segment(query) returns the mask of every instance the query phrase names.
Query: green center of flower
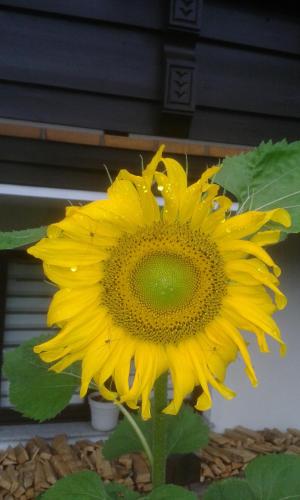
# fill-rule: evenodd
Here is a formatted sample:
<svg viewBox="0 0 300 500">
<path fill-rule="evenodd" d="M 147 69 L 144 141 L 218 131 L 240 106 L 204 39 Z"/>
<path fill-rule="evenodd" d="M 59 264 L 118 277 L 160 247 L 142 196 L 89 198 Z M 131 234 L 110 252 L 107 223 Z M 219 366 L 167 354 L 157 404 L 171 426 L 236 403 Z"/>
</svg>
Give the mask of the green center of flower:
<svg viewBox="0 0 300 500">
<path fill-rule="evenodd" d="M 176 255 L 160 254 L 152 254 L 143 259 L 138 265 L 134 273 L 134 287 L 138 295 L 145 305 L 161 311 L 167 311 L 184 306 L 191 298 L 196 285 L 196 271 L 188 260 L 185 260 Z"/>
<path fill-rule="evenodd" d="M 223 298 L 226 293 L 227 284 L 222 257 L 216 245 L 209 236 L 198 230 L 191 230 L 188 224 L 165 224 L 162 222 L 139 229 L 135 234 L 124 234 L 111 249 L 108 258 L 103 264 L 102 295 L 102 302 L 107 308 L 116 325 L 132 336 L 144 341 L 162 344 L 174 344 L 198 334 L 219 314 Z"/>
</svg>

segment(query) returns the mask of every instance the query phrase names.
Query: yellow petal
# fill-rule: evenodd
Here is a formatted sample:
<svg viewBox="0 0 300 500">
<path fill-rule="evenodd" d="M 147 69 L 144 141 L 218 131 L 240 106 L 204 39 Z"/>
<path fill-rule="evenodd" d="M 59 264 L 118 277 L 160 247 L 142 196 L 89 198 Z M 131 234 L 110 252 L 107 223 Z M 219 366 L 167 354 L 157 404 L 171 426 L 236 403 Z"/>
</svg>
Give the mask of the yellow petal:
<svg viewBox="0 0 300 500">
<path fill-rule="evenodd" d="M 61 349 L 69 351 L 74 351 L 83 349 L 85 347 L 108 326 L 108 318 L 105 310 L 98 306 L 90 310 L 84 311 L 78 316 L 69 320 L 66 325 L 56 336 L 45 342 L 34 347 L 34 352 L 41 355 L 41 353 L 49 351 Z"/>
<path fill-rule="evenodd" d="M 60 323 L 80 314 L 83 310 L 91 308 L 94 305 L 98 305 L 100 294 L 100 288 L 97 284 L 96 286 L 79 289 L 75 289 L 65 288 L 59 291 L 55 294 L 48 311 L 47 320 L 48 326 Z"/>
<path fill-rule="evenodd" d="M 110 345 L 106 341 L 107 335 L 103 334 L 91 342 L 87 351 L 84 355 L 82 363 L 82 379 L 81 383 L 80 396 L 83 397 L 86 395 L 89 385 L 92 379 L 101 369 L 105 364 L 111 353 Z"/>
<path fill-rule="evenodd" d="M 258 383 L 256 376 L 249 353 L 247 347 L 246 343 L 239 331 L 228 321 L 224 318 L 216 318 L 215 323 L 219 328 L 223 332 L 230 337 L 237 346 L 242 356 L 246 366 L 246 372 L 250 380 L 251 384 L 255 387 Z"/>
<path fill-rule="evenodd" d="M 136 189 L 130 181 L 125 180 L 121 180 L 117 178 L 112 185 L 108 190 L 109 199 L 108 202 L 108 208 L 114 213 L 119 215 L 119 217 L 125 219 L 127 223 L 133 226 L 143 226 L 143 215 L 139 196 Z"/>
<path fill-rule="evenodd" d="M 282 309 L 287 305 L 287 300 L 284 294 L 280 291 L 276 285 L 278 281 L 264 266 L 261 262 L 256 259 L 247 259 L 249 260 L 231 261 L 227 262 L 225 267 L 226 273 L 228 277 L 242 283 L 251 285 L 253 284 L 253 280 L 263 284 L 268 287 L 273 291 L 275 295 L 275 299 L 278 309 Z M 249 281 L 247 275 L 249 275 L 250 279 Z"/>
<path fill-rule="evenodd" d="M 104 385 L 100 385 L 99 388 L 99 392 L 103 398 L 110 401 L 114 401 L 117 397 L 118 396 L 116 392 L 109 389 Z"/>
<path fill-rule="evenodd" d="M 136 344 L 134 359 L 135 365 L 135 374 L 133 383 L 127 394 L 125 394 L 121 397 L 121 401 L 127 402 L 135 401 L 142 396 L 145 403 L 141 402 L 145 412 L 141 414 L 143 418 L 147 418 L 146 416 L 147 404 L 145 400 L 147 394 L 150 394 L 155 381 L 167 368 L 165 355 L 161 346 L 154 344 L 141 342 Z"/>
<path fill-rule="evenodd" d="M 162 158 L 162 154 L 164 150 L 165 146 L 166 145 L 161 145 L 152 159 L 146 167 L 143 173 L 143 176 L 151 186 L 153 178 L 153 177 L 158 165 L 160 162 Z"/>
<path fill-rule="evenodd" d="M 173 399 L 169 405 L 162 411 L 167 414 L 177 414 L 185 397 L 193 390 L 195 383 L 195 379 L 190 366 L 189 360 L 185 351 L 185 346 L 178 346 L 171 344 L 166 346 L 167 355 L 173 386 Z"/>
<path fill-rule="evenodd" d="M 262 246 L 269 245 L 277 243 L 280 239 L 281 230 L 268 230 L 264 231 L 261 231 L 252 236 L 250 240 L 257 244 Z"/>
<path fill-rule="evenodd" d="M 134 175 L 125 170 L 121 170 L 119 174 L 118 178 L 130 181 L 135 185 L 138 192 L 139 197 L 143 215 L 143 225 L 150 225 L 160 220 L 160 212 L 158 204 L 154 195 L 151 190 L 151 184 L 148 179 L 148 178 L 144 176 L 142 177 Z"/>
<path fill-rule="evenodd" d="M 136 224 L 131 221 L 131 217 L 128 218 L 128 206 L 115 194 L 116 201 L 115 205 L 111 199 L 99 200 L 89 203 L 79 208 L 71 207 L 72 209 L 69 214 L 73 215 L 78 214 L 78 217 L 82 217 L 84 223 L 88 218 L 92 221 L 99 223 L 99 231 L 109 237 L 113 237 L 124 231 L 131 231 L 136 228 Z"/>
<path fill-rule="evenodd" d="M 103 276 L 103 270 L 102 263 L 98 263 L 88 266 L 84 266 L 62 267 L 54 265 L 51 265 L 44 263 L 44 271 L 47 277 L 54 283 L 61 287 L 74 288 L 88 287 L 100 282 Z"/>
<path fill-rule="evenodd" d="M 185 172 L 181 165 L 176 161 L 170 158 L 162 158 L 161 161 L 165 166 L 167 171 L 167 175 L 157 172 L 155 174 L 155 179 L 159 190 L 163 197 L 165 202 L 163 210 L 163 220 L 169 222 L 173 222 L 178 218 L 179 212 L 187 187 L 187 177 Z"/>
<path fill-rule="evenodd" d="M 184 223 L 191 219 L 194 211 L 195 206 L 200 199 L 201 195 L 209 189 L 210 185 L 207 181 L 216 174 L 221 168 L 214 166 L 209 168 L 204 172 L 199 180 L 188 187 L 187 188 L 183 197 L 179 213 L 179 222 Z"/>
<path fill-rule="evenodd" d="M 117 364 L 115 368 L 114 378 L 116 386 L 118 393 L 121 397 L 129 392 L 129 380 L 131 364 L 131 361 L 134 355 L 135 349 L 135 341 L 128 342 L 126 338 L 126 342 L 123 348 L 122 363 Z"/>
<path fill-rule="evenodd" d="M 262 309 L 257 307 L 257 304 L 251 302 L 251 300 L 240 297 L 233 300 L 231 297 L 226 297 L 224 300 L 224 305 L 230 309 L 235 312 L 235 314 L 244 318 L 249 322 L 260 328 L 280 343 L 283 343 L 281 339 L 279 328 L 271 316 Z"/>
<path fill-rule="evenodd" d="M 124 336 L 123 330 L 121 328 L 113 327 L 107 339 L 106 337 L 106 342 L 110 351 L 110 355 L 107 360 L 105 364 L 99 371 L 97 377 L 97 383 L 101 386 L 111 377 L 112 377 L 116 368 L 118 364 L 123 364 L 124 343 L 126 342 L 130 346 L 132 352 L 132 343 L 130 338 Z"/>
<path fill-rule="evenodd" d="M 200 343 L 202 352 L 205 357 L 207 366 L 212 373 L 221 381 L 225 380 L 226 371 L 229 364 L 230 363 L 235 360 L 237 352 L 237 346 L 218 330 L 216 335 L 214 335 L 214 330 L 211 329 L 211 324 L 206 327 L 205 335 L 199 335 L 198 343 Z M 218 342 L 215 341 L 216 338 Z"/>
<path fill-rule="evenodd" d="M 62 220 L 49 226 L 48 225 L 47 234 L 49 238 L 56 238 L 64 236 L 73 239 L 100 246 L 106 246 L 114 242 L 120 235 L 121 229 L 112 216 L 110 221 L 109 213 L 105 208 L 109 201 L 100 200 L 86 205 L 82 207 L 72 207 L 72 212 Z M 97 212 L 91 209 L 95 204 L 98 208 Z"/>
<path fill-rule="evenodd" d="M 191 226 L 194 230 L 202 227 L 202 225 L 208 216 L 212 212 L 214 205 L 214 199 L 218 192 L 219 186 L 212 184 L 208 189 L 204 200 L 200 200 L 196 206 L 195 206 L 193 214 L 191 220 Z"/>
<path fill-rule="evenodd" d="M 251 211 L 231 217 L 223 223 L 218 226 L 214 232 L 214 237 L 218 239 L 226 238 L 235 239 L 241 239 L 256 232 L 268 222 L 271 220 L 280 223 L 286 227 L 290 226 L 291 222 L 288 212 L 284 209 L 279 208 L 265 212 Z"/>
<path fill-rule="evenodd" d="M 77 353 L 70 354 L 66 356 L 55 364 L 50 367 L 49 370 L 54 371 L 57 373 L 59 373 L 63 371 L 70 366 L 75 362 L 82 359 L 84 353 L 80 352 L 75 352 Z"/>
<path fill-rule="evenodd" d="M 242 240 L 227 240 L 219 243 L 219 247 L 225 259 L 226 259 L 226 253 L 229 252 L 241 251 L 247 254 L 253 255 L 262 261 L 268 266 L 273 267 L 275 275 L 278 276 L 280 275 L 280 268 L 275 264 L 273 260 L 266 251 L 257 244 L 252 241 Z"/>
<path fill-rule="evenodd" d="M 187 350 L 190 360 L 198 381 L 206 397 L 205 399 L 209 409 L 211 405 L 211 397 L 210 392 L 208 386 L 206 364 L 207 366 L 207 357 L 208 353 L 203 352 L 203 347 L 200 343 L 195 340 L 197 339 L 191 339 L 191 341 L 187 343 Z M 204 401 L 204 397 L 201 400 L 202 404 Z"/>
<path fill-rule="evenodd" d="M 212 402 L 211 397 L 207 394 L 203 392 L 198 398 L 196 403 L 195 408 L 199 411 L 205 411 L 209 410 L 212 406 Z"/>
<path fill-rule="evenodd" d="M 28 253 L 42 260 L 47 264 L 69 268 L 81 265 L 89 265 L 98 263 L 104 259 L 107 254 L 104 250 L 89 244 L 71 240 L 64 238 L 54 239 L 44 238 L 35 245 L 27 250 Z"/>
<path fill-rule="evenodd" d="M 201 228 L 203 231 L 208 232 L 213 231 L 217 225 L 221 223 L 225 218 L 226 213 L 231 207 L 233 203 L 228 197 L 224 196 L 219 196 L 214 198 L 214 205 L 213 210 L 207 217 L 203 222 Z"/>
</svg>

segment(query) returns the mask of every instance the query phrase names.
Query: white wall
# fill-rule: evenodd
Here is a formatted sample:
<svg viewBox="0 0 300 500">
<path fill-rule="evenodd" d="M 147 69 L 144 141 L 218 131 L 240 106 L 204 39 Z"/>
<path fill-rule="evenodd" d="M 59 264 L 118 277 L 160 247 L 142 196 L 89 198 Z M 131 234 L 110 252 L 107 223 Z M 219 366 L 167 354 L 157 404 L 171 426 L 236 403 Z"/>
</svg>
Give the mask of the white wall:
<svg viewBox="0 0 300 500">
<path fill-rule="evenodd" d="M 234 400 L 227 401 L 217 394 L 214 394 L 214 405 L 210 413 L 210 419 L 216 431 L 221 432 L 226 428 L 243 425 L 253 429 L 261 429 L 265 427 L 276 427 L 283 431 L 288 427 L 295 427 L 300 428 L 300 235 L 291 237 L 285 242 L 281 243 L 277 249 L 273 249 L 274 258 L 282 267 L 281 288 L 286 294 L 288 298 L 288 305 L 286 309 L 277 313 L 276 318 L 281 329 L 282 335 L 287 344 L 288 350 L 286 357 L 279 358 L 277 343 L 270 340 L 269 345 L 272 351 L 269 355 L 260 353 L 254 342 L 254 336 L 248 334 L 246 339 L 251 340 L 251 350 L 253 362 L 259 381 L 258 388 L 253 388 L 244 373 L 243 363 L 240 359 L 229 368 L 226 383 L 238 394 Z"/>
</svg>

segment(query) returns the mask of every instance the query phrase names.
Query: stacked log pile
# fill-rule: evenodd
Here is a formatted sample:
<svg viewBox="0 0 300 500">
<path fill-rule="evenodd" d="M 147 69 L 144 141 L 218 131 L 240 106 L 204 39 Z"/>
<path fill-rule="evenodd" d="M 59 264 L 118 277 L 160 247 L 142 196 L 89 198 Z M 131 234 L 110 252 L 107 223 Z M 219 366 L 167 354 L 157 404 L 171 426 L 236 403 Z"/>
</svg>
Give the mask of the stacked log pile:
<svg viewBox="0 0 300 500">
<path fill-rule="evenodd" d="M 94 443 L 87 440 L 79 441 L 73 445 L 68 444 L 66 435 L 57 436 L 50 442 L 38 437 L 33 438 L 24 446 L 20 445 L 14 448 L 10 447 L 4 451 L 0 451 L 0 500 L 11 500 L 18 499 L 23 500 L 32 499 L 50 487 L 59 479 L 69 474 L 83 470 L 90 470 L 95 471 L 100 475 L 104 482 L 115 481 L 132 489 L 145 493 L 151 490 L 151 481 L 149 467 L 143 455 L 135 453 L 124 455 L 117 460 L 109 461 L 104 459 L 102 452 L 102 442 Z M 222 434 L 211 432 L 210 439 L 208 446 L 197 454 L 200 458 L 199 480 L 203 483 L 218 479 L 241 475 L 247 464 L 258 455 L 264 455 L 270 453 L 281 453 L 300 454 L 300 431 L 296 429 L 288 429 L 286 433 L 275 429 L 265 429 L 261 431 L 255 431 L 239 426 Z"/>
<path fill-rule="evenodd" d="M 200 483 L 213 480 L 226 478 L 241 475 L 247 464 L 257 456 L 273 453 L 279 453 L 300 454 L 300 431 L 296 429 L 288 429 L 287 432 L 281 432 L 277 429 L 265 429 L 261 431 L 253 431 L 242 426 L 238 426 L 233 429 L 227 430 L 222 434 L 211 432 L 209 445 L 197 454 L 201 459 Z"/>
<path fill-rule="evenodd" d="M 65 435 L 55 436 L 51 443 L 47 443 L 44 439 L 37 437 L 33 438 L 24 446 L 10 447 L 5 451 L 0 451 L 0 500 L 11 500 L 18 499 L 23 500 L 32 499 L 50 487 L 59 479 L 72 473 L 84 470 L 96 471 L 101 477 L 104 482 L 114 481 L 141 492 L 147 492 L 151 490 L 151 479 L 148 465 L 145 459 L 139 454 L 124 455 L 117 460 L 111 461 L 105 460 L 102 454 L 102 442 L 93 443 L 87 440 L 78 441 L 75 445 L 69 445 Z"/>
</svg>

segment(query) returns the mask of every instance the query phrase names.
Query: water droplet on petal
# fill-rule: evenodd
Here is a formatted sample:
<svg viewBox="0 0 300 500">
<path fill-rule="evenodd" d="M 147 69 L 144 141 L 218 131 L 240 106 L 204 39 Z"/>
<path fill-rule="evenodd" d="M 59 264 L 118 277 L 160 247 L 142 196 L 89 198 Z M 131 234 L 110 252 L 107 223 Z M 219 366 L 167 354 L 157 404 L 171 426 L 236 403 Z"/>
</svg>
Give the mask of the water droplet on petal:
<svg viewBox="0 0 300 500">
<path fill-rule="evenodd" d="M 71 272 L 76 272 L 78 268 L 76 267 L 78 266 L 73 266 L 70 268 Z"/>
</svg>

